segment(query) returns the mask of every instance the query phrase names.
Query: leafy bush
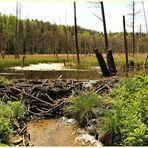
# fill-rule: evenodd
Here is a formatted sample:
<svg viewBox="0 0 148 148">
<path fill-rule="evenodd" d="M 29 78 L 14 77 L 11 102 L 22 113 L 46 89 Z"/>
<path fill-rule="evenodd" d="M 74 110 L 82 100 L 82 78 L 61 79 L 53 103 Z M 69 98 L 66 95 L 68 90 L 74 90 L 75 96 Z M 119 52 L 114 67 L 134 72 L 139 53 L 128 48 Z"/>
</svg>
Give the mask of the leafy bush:
<svg viewBox="0 0 148 148">
<path fill-rule="evenodd" d="M 26 112 L 25 113 L 25 108 L 20 101 L 14 102 L 8 102 L 7 104 L 1 101 L 0 102 L 0 142 L 8 144 L 9 143 L 9 139 L 12 132 L 12 129 L 11 124 L 15 118 L 23 117 Z"/>
<path fill-rule="evenodd" d="M 85 127 L 90 119 L 91 119 L 95 117 L 97 112 L 100 109 L 97 107 L 101 106 L 102 101 L 100 96 L 93 91 L 89 91 L 85 92 L 82 91 L 78 92 L 78 94 L 73 96 L 69 98 L 69 104 L 66 108 L 65 110 L 70 113 L 70 115 L 74 118 L 80 123 L 81 127 Z"/>
<path fill-rule="evenodd" d="M 26 111 L 25 105 L 20 102 L 21 101 L 14 102 L 8 101 L 8 106 L 12 109 L 14 117 L 17 118 L 23 117 L 25 115 Z"/>
<path fill-rule="evenodd" d="M 135 146 L 139 146 L 148 145 L 148 94 L 148 77 L 135 77 L 137 78 L 129 79 L 122 85 L 115 90 L 113 92 L 110 96 L 115 99 L 114 100 L 113 106 L 109 113 L 107 113 L 104 124 L 103 125 L 103 129 L 106 133 L 111 131 L 114 136 L 115 134 L 114 144 L 120 145 Z M 118 139 L 117 136 L 121 136 Z"/>
<path fill-rule="evenodd" d="M 0 83 L 5 84 L 9 84 L 11 82 L 9 80 L 2 76 L 0 76 Z"/>
</svg>

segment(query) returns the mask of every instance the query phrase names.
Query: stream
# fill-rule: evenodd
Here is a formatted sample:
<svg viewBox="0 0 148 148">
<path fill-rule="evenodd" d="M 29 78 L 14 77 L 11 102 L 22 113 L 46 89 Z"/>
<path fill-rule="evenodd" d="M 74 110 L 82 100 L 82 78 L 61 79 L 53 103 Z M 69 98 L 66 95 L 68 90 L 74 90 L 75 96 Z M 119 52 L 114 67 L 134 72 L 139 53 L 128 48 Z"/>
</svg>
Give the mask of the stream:
<svg viewBox="0 0 148 148">
<path fill-rule="evenodd" d="M 97 145 L 101 146 L 101 145 L 98 141 L 94 139 L 94 137 L 89 135 L 83 130 L 79 128 L 77 123 L 76 121 L 72 119 L 68 119 L 64 117 L 63 117 L 59 119 L 50 119 L 46 120 L 44 119 L 36 121 L 37 122 L 33 121 L 29 122 L 27 126 L 28 133 L 30 134 L 30 142 L 29 142 L 31 146 L 99 146 Z"/>
</svg>

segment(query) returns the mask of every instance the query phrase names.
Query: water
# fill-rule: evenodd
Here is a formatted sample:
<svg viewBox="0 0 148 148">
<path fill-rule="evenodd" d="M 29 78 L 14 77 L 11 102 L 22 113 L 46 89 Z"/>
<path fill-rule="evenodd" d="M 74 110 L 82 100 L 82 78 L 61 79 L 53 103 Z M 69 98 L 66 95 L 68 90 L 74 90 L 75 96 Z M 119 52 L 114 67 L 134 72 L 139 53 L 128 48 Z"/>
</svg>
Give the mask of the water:
<svg viewBox="0 0 148 148">
<path fill-rule="evenodd" d="M 38 122 L 33 121 L 29 123 L 28 124 L 28 131 L 30 134 L 30 145 L 37 146 L 91 146 L 100 145 L 94 138 L 90 139 L 90 135 L 86 134 L 86 133 L 80 136 L 80 134 L 76 131 L 80 130 L 78 127 L 77 123 L 73 120 L 64 119 L 60 118 L 62 119 L 54 120 L 55 119 L 42 120 L 36 121 Z M 85 141 L 84 139 L 85 136 Z M 88 137 L 89 139 L 86 138 Z M 81 132 L 83 132 L 82 130 Z M 92 143 L 91 141 L 92 139 Z"/>
<path fill-rule="evenodd" d="M 99 66 L 96 68 L 92 67 L 92 70 L 88 70 L 72 69 L 67 69 L 65 68 L 63 63 L 38 63 L 40 64 L 29 65 L 31 66 L 19 67 L 13 67 L 10 69 L 1 69 L 0 71 L 0 75 L 4 76 L 9 79 L 60 79 L 77 79 L 82 80 L 86 79 L 87 80 L 96 80 L 101 79 L 102 74 L 99 68 Z M 146 75 L 146 73 L 148 70 L 146 67 L 145 69 L 142 67 L 132 67 L 129 69 L 128 76 L 141 75 Z M 123 77 L 127 76 L 127 74 L 124 67 L 122 67 L 118 69 L 118 72 L 116 76 Z"/>
<path fill-rule="evenodd" d="M 62 63 L 40 63 L 38 64 L 32 64 L 28 66 L 21 67 L 21 66 L 12 67 L 11 69 L 18 70 L 26 70 L 24 71 L 29 70 L 27 71 L 31 70 L 36 71 L 41 71 L 56 70 L 65 70 L 64 64 Z"/>
</svg>

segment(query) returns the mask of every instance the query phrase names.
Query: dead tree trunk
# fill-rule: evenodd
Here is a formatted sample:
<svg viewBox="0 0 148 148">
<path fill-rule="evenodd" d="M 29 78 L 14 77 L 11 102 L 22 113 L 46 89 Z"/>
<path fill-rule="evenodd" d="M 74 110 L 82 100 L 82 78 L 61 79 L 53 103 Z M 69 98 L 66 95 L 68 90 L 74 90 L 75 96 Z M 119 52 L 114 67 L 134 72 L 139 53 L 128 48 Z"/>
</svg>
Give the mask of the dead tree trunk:
<svg viewBox="0 0 148 148">
<path fill-rule="evenodd" d="M 65 42 L 66 40 L 65 44 L 66 42 L 65 49 L 67 57 L 67 61 L 69 61 L 68 50 L 68 42 L 67 33 L 67 29 L 66 25 L 64 29 L 65 35 Z"/>
<path fill-rule="evenodd" d="M 97 50 L 99 49 L 96 49 L 94 50 L 98 61 L 100 67 L 102 72 L 103 76 L 110 76 L 110 73 L 108 69 L 104 59 L 101 52 L 99 51 Z"/>
<path fill-rule="evenodd" d="M 146 15 L 144 4 L 143 0 L 142 2 L 143 12 L 145 21 L 146 31 L 148 34 L 148 28 Z"/>
<path fill-rule="evenodd" d="M 123 23 L 124 37 L 124 41 L 125 55 L 126 63 L 126 67 L 128 70 L 128 64 L 129 66 L 128 61 L 128 54 L 127 41 L 126 35 L 127 35 L 126 31 L 126 27 L 125 16 L 123 16 Z"/>
<path fill-rule="evenodd" d="M 25 64 L 26 52 L 26 40 L 24 40 L 23 45 L 23 53 L 22 62 L 22 66 L 23 68 Z"/>
<path fill-rule="evenodd" d="M 146 58 L 143 64 L 143 68 L 146 74 L 147 74 L 148 68 L 148 53 L 146 57 Z"/>
<path fill-rule="evenodd" d="M 3 40 L 2 42 L 3 38 L 3 25 L 1 13 L 0 14 L 0 52 L 2 56 L 3 48 Z M 2 57 L 3 59 L 3 56 Z"/>
<path fill-rule="evenodd" d="M 77 24 L 76 11 L 76 2 L 74 0 L 74 15 L 75 29 L 75 41 L 76 47 L 77 57 L 77 61 L 79 65 L 80 63 L 79 50 L 78 45 L 78 41 L 77 28 Z"/>
<path fill-rule="evenodd" d="M 69 61 L 68 48 L 68 40 L 67 27 L 66 23 L 67 17 L 67 12 L 66 10 L 65 19 L 65 25 L 64 29 L 65 35 L 65 39 L 66 43 L 65 48 L 67 56 L 67 61 Z"/>
<path fill-rule="evenodd" d="M 18 59 L 19 58 L 18 49 L 18 3 L 17 1 L 16 8 L 16 22 L 15 35 L 15 59 Z"/>
<path fill-rule="evenodd" d="M 101 3 L 102 17 L 103 25 L 104 33 L 105 47 L 106 52 L 107 52 L 108 46 L 108 42 L 107 33 L 106 24 L 105 15 L 103 2 L 102 0 Z"/>
<path fill-rule="evenodd" d="M 134 31 L 135 27 L 135 2 L 133 0 L 133 25 L 132 27 L 133 31 L 133 35 L 132 33 L 133 37 L 133 57 L 135 53 L 135 29 Z"/>
<path fill-rule="evenodd" d="M 116 66 L 114 60 L 113 56 L 112 51 L 113 50 L 109 49 L 107 51 L 107 62 L 109 69 L 110 73 L 112 74 L 110 75 L 115 75 L 117 72 Z"/>
<path fill-rule="evenodd" d="M 108 45 L 107 31 L 106 26 L 105 14 L 104 9 L 103 1 L 101 1 L 101 5 L 102 15 L 103 24 L 104 32 L 105 46 L 105 47 L 107 54 L 107 62 L 109 70 L 111 74 L 111 75 L 115 75 L 117 71 L 116 68 L 116 67 L 112 53 L 111 49 L 108 49 L 109 46 Z"/>
</svg>

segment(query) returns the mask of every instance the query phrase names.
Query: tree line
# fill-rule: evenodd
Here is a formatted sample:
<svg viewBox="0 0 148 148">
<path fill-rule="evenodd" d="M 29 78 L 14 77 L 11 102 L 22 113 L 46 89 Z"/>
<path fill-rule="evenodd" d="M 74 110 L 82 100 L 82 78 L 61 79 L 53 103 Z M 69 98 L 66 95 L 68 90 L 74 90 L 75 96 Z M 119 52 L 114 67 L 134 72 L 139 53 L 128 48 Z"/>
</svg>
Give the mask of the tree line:
<svg viewBox="0 0 148 148">
<path fill-rule="evenodd" d="M 5 54 L 15 54 L 17 48 L 19 54 L 32 54 L 36 53 L 45 54 L 53 54 L 68 53 L 73 54 L 71 53 L 76 53 L 75 44 L 75 30 L 74 26 L 52 24 L 49 22 L 45 22 L 37 20 L 21 19 L 11 15 L 0 14 L 0 53 L 5 52 Z M 103 33 L 92 30 L 86 29 L 78 26 L 78 41 L 80 53 L 86 54 L 93 53 L 95 48 L 99 49 L 100 51 L 105 52 L 104 37 Z M 124 52 L 124 39 L 123 32 L 109 32 L 108 35 L 109 48 L 111 48 L 114 53 L 119 53 Z M 148 34 L 140 32 L 135 33 L 136 50 L 135 52 L 139 53 L 143 53 L 147 51 L 148 47 L 147 40 L 148 42 Z M 127 33 L 127 39 L 129 52 L 132 52 L 132 33 Z"/>
</svg>

